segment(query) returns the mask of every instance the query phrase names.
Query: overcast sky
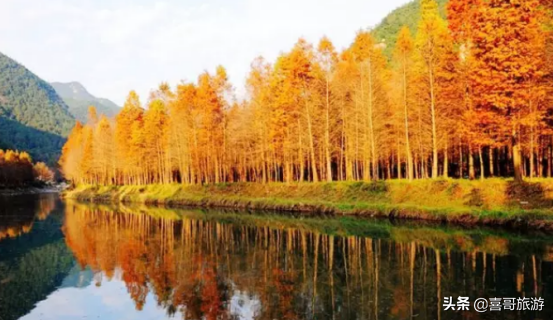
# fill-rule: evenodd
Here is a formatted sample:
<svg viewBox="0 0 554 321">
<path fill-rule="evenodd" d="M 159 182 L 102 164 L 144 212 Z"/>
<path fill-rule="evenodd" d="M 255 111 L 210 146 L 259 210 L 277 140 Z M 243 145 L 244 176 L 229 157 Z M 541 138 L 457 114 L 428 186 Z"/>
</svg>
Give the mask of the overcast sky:
<svg viewBox="0 0 554 321">
<path fill-rule="evenodd" d="M 243 91 L 244 81 L 253 59 L 260 55 L 272 62 L 281 51 L 288 51 L 300 36 L 315 44 L 324 35 L 328 36 L 339 50 L 351 44 L 357 30 L 374 26 L 388 13 L 409 0 L 285 0 L 273 1 L 251 0 L 226 1 L 174 0 L 147 1 L 125 0 L 0 0 L 0 51 L 21 63 L 46 81 L 79 81 L 95 96 L 108 98 L 119 104 L 123 103 L 129 90 L 135 89 L 144 101 L 149 91 L 165 80 L 173 87 L 182 80 L 195 81 L 199 73 L 205 70 L 212 72 L 219 63 L 226 67 L 231 81 L 239 93 Z"/>
</svg>

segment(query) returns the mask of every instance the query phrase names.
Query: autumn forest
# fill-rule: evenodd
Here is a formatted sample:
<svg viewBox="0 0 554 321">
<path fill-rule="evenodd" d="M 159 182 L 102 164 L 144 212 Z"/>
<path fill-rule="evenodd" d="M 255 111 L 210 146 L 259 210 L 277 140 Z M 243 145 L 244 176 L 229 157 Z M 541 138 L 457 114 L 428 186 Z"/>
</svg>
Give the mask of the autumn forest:
<svg viewBox="0 0 554 321">
<path fill-rule="evenodd" d="M 44 14 L 36 4 L 0 1 L 0 13 L 13 20 L 0 21 L 0 29 L 13 32 L 0 33 L 0 60 L 0 319 L 321 319 L 547 319 L 552 315 L 553 255 L 553 0 L 414 0 L 337 2 L 333 1 L 232 1 L 171 1 L 59 1 Z M 29 62 L 27 67 L 11 56 Z"/>
<path fill-rule="evenodd" d="M 415 35 L 406 26 L 399 31 L 396 43 L 385 43 L 365 30 L 358 31 L 348 49 L 337 50 L 329 39 L 324 37 L 315 45 L 301 39 L 272 63 L 261 57 L 254 59 L 246 84 L 246 94 L 239 99 L 222 65 L 213 72 L 203 72 L 194 83 L 182 82 L 175 87 L 163 82 L 147 99 L 145 108 L 134 91 L 130 91 L 124 106 L 115 118 L 110 119 L 90 107 L 88 121 L 84 124 L 77 122 L 65 145 L 59 162 L 64 176 L 76 184 L 129 185 L 180 183 L 193 184 L 236 182 L 355 181 L 400 178 L 409 180 L 444 177 L 467 178 L 472 179 L 498 176 L 515 178 L 552 177 L 552 0 L 450 0 L 447 5 L 447 19 L 442 18 L 434 0 L 421 0 L 421 17 Z M 385 46 L 394 46 L 392 57 L 384 55 Z"/>
<path fill-rule="evenodd" d="M 0 149 L 0 188 L 7 188 L 27 186 L 37 182 L 46 183 L 54 180 L 54 172 L 43 162 L 39 162 L 33 163 L 31 157 L 27 152 L 23 152 L 11 150 L 5 150 Z"/>
</svg>

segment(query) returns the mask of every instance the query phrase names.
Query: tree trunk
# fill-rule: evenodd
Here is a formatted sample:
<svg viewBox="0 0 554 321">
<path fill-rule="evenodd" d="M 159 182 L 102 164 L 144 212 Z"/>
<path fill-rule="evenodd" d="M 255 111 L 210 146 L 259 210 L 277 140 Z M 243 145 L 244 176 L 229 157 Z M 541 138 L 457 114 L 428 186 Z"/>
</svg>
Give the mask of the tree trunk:
<svg viewBox="0 0 554 321">
<path fill-rule="evenodd" d="M 548 156 L 546 162 L 546 176 L 548 177 L 552 177 L 552 145 L 551 143 L 548 147 Z"/>
<path fill-rule="evenodd" d="M 459 137 L 459 165 L 458 163 L 459 178 L 463 178 L 463 149 L 462 144 L 461 137 Z"/>
<path fill-rule="evenodd" d="M 521 182 L 523 181 L 523 177 L 521 165 L 521 155 L 519 141 L 516 131 L 514 126 L 512 133 L 512 158 L 514 170 L 514 178 L 516 182 Z"/>
<path fill-rule="evenodd" d="M 493 177 L 494 175 L 494 150 L 491 145 L 489 148 L 489 172 L 490 177 Z"/>
<path fill-rule="evenodd" d="M 475 179 L 475 170 L 473 153 L 471 143 L 469 146 L 469 179 L 471 180 Z"/>
<path fill-rule="evenodd" d="M 541 139 L 539 139 L 538 145 L 537 164 L 537 177 L 542 177 L 544 172 L 544 166 L 543 162 L 544 158 L 544 148 L 541 148 L 542 144 Z"/>
<path fill-rule="evenodd" d="M 410 146 L 409 133 L 408 112 L 407 89 L 407 83 L 406 58 L 404 54 L 403 75 L 403 91 L 404 113 L 404 117 L 406 148 L 406 160 L 407 164 L 406 171 L 406 176 L 410 182 L 413 178 L 413 164 Z"/>
<path fill-rule="evenodd" d="M 330 108 L 329 95 L 329 77 L 327 74 L 326 79 L 326 117 L 325 140 L 325 149 L 326 167 L 327 171 L 326 174 L 326 178 L 328 182 L 332 182 L 331 154 L 330 156 L 330 122 L 329 117 L 330 119 L 329 112 Z"/>
<path fill-rule="evenodd" d="M 312 174 L 312 178 L 313 182 L 318 182 L 319 180 L 317 169 L 315 154 L 314 145 L 314 140 L 312 132 L 311 115 L 308 107 L 306 103 L 306 107 L 305 107 L 307 115 L 308 125 L 308 130 L 310 153 L 311 166 Z"/>
<path fill-rule="evenodd" d="M 374 180 L 378 178 L 378 172 L 376 160 L 375 139 L 373 119 L 373 80 L 371 68 L 371 57 L 369 60 L 369 96 L 368 113 L 369 129 L 370 133 L 371 153 L 371 168 L 372 172 L 371 176 Z"/>
<path fill-rule="evenodd" d="M 446 140 L 445 144 L 444 155 L 443 170 L 443 174 L 444 178 L 448 178 L 448 145 Z"/>
<path fill-rule="evenodd" d="M 529 154 L 530 160 L 530 175 L 528 175 L 532 178 L 535 177 L 535 130 L 534 126 L 531 126 L 530 148 L 530 156 Z"/>
<path fill-rule="evenodd" d="M 484 165 L 482 153 L 482 147 L 480 146 L 479 145 L 478 150 L 480 165 L 480 179 L 483 180 L 484 178 Z"/>
<path fill-rule="evenodd" d="M 416 153 L 416 156 L 414 158 L 414 177 L 416 178 L 420 178 L 418 162 L 418 157 Z"/>
<path fill-rule="evenodd" d="M 400 144 L 398 134 L 396 134 L 397 140 L 397 148 L 396 155 L 397 165 L 396 163 L 397 171 L 397 178 L 400 179 L 402 178 L 401 162 L 400 153 Z M 394 173 L 394 170 L 393 171 Z"/>
<path fill-rule="evenodd" d="M 431 111 L 432 140 L 432 146 L 433 150 L 432 153 L 432 178 L 438 178 L 438 156 L 437 139 L 436 124 L 435 107 L 434 84 L 434 77 L 433 72 L 431 66 L 428 66 L 429 72 L 430 99 L 431 101 L 430 105 Z"/>
</svg>

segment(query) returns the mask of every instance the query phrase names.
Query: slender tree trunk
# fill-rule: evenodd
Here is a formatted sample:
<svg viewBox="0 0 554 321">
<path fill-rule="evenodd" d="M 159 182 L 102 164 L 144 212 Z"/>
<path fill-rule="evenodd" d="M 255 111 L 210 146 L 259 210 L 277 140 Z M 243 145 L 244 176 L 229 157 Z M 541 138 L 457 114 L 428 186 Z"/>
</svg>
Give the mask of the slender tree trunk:
<svg viewBox="0 0 554 321">
<path fill-rule="evenodd" d="M 370 136 L 371 150 L 371 159 L 372 179 L 378 179 L 378 170 L 376 161 L 375 136 L 374 132 L 373 115 L 373 108 L 374 110 L 373 101 L 374 97 L 373 88 L 374 87 L 372 73 L 371 57 L 369 60 L 369 103 L 368 116 Z"/>
<path fill-rule="evenodd" d="M 433 150 L 432 153 L 432 178 L 438 178 L 438 151 L 437 142 L 436 119 L 435 104 L 434 81 L 434 76 L 433 71 L 430 64 L 428 67 L 429 76 L 430 96 L 431 119 L 432 135 L 432 146 Z"/>
<path fill-rule="evenodd" d="M 308 130 L 310 149 L 310 158 L 311 162 L 312 178 L 313 182 L 318 182 L 319 180 L 315 155 L 314 144 L 314 138 L 312 132 L 312 130 L 311 115 L 308 107 L 306 103 L 305 107 L 307 115 L 308 125 Z"/>
<path fill-rule="evenodd" d="M 325 148 L 326 168 L 327 170 L 326 175 L 327 181 L 330 182 L 332 181 L 331 154 L 330 153 L 330 117 L 329 113 L 330 113 L 329 90 L 329 77 L 330 76 L 326 75 L 326 118 L 325 141 Z"/>
<path fill-rule="evenodd" d="M 346 131 L 346 127 L 345 123 L 347 122 L 344 111 L 344 104 L 341 104 L 341 117 L 342 121 L 341 126 L 341 143 L 340 150 L 339 173 L 339 180 L 349 180 L 348 169 L 347 150 Z"/>
<path fill-rule="evenodd" d="M 521 155 L 521 160 L 522 168 L 523 178 L 527 177 L 528 175 L 529 163 L 526 161 L 528 160 L 526 156 L 525 158 L 525 155 Z M 523 150 L 521 153 L 523 154 Z"/>
<path fill-rule="evenodd" d="M 548 177 L 552 177 L 552 144 L 549 144 L 548 149 L 548 156 L 546 162 L 546 176 Z"/>
<path fill-rule="evenodd" d="M 411 151 L 410 146 L 409 133 L 408 110 L 407 87 L 407 83 L 406 58 L 404 54 L 403 60 L 404 58 L 403 69 L 403 95 L 404 113 L 404 117 L 406 149 L 406 156 L 407 166 L 406 168 L 407 174 L 406 176 L 410 182 L 413 178 L 413 164 Z"/>
<path fill-rule="evenodd" d="M 530 162 L 530 177 L 533 178 L 535 177 L 535 126 L 531 126 L 530 145 L 530 150 L 529 154 Z"/>
<path fill-rule="evenodd" d="M 448 159 L 448 143 L 446 138 L 445 143 L 444 155 L 443 166 L 443 174 L 444 178 L 448 178 L 448 164 L 449 166 Z"/>
<path fill-rule="evenodd" d="M 396 138 L 396 178 L 400 179 L 401 177 L 402 179 L 402 163 L 400 160 L 400 139 L 397 133 Z"/>
<path fill-rule="evenodd" d="M 479 145 L 478 150 L 480 166 L 480 179 L 483 180 L 485 175 L 484 172 L 484 163 L 482 154 L 482 147 L 480 146 Z"/>
<path fill-rule="evenodd" d="M 416 154 L 412 154 L 413 158 L 413 177 L 414 179 L 418 179 L 419 177 L 418 158 L 418 155 Z"/>
<path fill-rule="evenodd" d="M 344 153 L 344 157 L 346 176 L 346 181 L 353 181 L 354 179 L 354 169 L 352 160 L 350 158 L 350 154 L 348 146 L 349 145 L 348 140 L 345 145 L 346 145 L 346 152 Z"/>
<path fill-rule="evenodd" d="M 469 160 L 469 179 L 471 180 L 475 179 L 475 173 L 474 158 L 472 145 L 470 143 L 469 148 L 468 154 Z"/>
<path fill-rule="evenodd" d="M 512 139 L 511 137 L 512 144 L 512 158 L 514 170 L 514 177 L 515 181 L 519 182 L 523 182 L 523 177 L 521 165 L 522 165 L 521 160 L 521 153 L 520 148 L 519 141 L 516 130 L 514 125 L 512 132 Z"/>
<path fill-rule="evenodd" d="M 459 173 L 459 178 L 463 178 L 463 149 L 462 144 L 461 137 L 459 137 L 459 163 L 458 167 Z"/>
<path fill-rule="evenodd" d="M 537 160 L 537 177 L 543 177 L 544 170 L 544 166 L 543 162 L 544 158 L 544 148 L 542 148 L 542 142 L 540 136 L 539 139 L 538 143 Z"/>
<path fill-rule="evenodd" d="M 284 163 L 284 170 L 283 168 L 284 174 L 284 181 L 288 183 L 291 183 L 293 179 L 292 167 L 291 158 L 291 152 L 288 150 L 290 149 L 288 146 L 284 146 L 284 153 L 283 157 Z M 285 143 L 286 145 L 291 144 L 288 142 L 290 133 L 289 134 L 289 130 L 287 127 L 287 133 L 285 139 Z"/>
<path fill-rule="evenodd" d="M 489 149 L 489 173 L 490 177 L 494 177 L 494 150 L 492 146 L 490 146 Z"/>
</svg>

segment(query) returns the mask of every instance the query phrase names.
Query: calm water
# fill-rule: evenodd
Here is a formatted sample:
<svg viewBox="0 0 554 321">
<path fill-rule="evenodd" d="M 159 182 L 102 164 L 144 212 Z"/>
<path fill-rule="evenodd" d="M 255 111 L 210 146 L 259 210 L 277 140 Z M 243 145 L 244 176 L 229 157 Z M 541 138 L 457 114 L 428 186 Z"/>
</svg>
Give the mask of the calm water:
<svg viewBox="0 0 554 321">
<path fill-rule="evenodd" d="M 552 319 L 552 235 L 522 234 L 488 230 L 463 230 L 452 228 L 349 219 L 303 219 L 280 215 L 136 207 L 108 207 L 62 202 L 54 195 L 0 198 L 0 318 L 45 319 L 153 319 L 180 318 L 340 319 L 535 318 Z M 475 298 L 542 296 L 545 300 L 543 311 L 501 312 L 478 313 L 473 310 L 461 312 L 442 311 L 443 296 L 470 296 L 472 303 Z"/>
</svg>

